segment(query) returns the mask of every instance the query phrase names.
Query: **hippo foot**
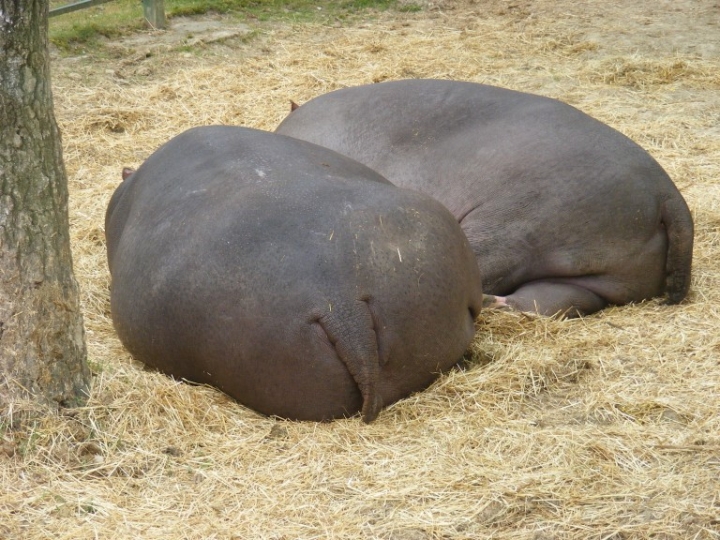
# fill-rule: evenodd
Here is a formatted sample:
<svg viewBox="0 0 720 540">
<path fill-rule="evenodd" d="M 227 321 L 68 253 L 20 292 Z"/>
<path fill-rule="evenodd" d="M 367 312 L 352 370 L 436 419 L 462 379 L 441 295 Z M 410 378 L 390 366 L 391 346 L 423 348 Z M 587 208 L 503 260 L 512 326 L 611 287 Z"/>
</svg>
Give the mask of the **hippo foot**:
<svg viewBox="0 0 720 540">
<path fill-rule="evenodd" d="M 506 297 L 500 296 L 483 294 L 483 298 L 482 309 L 510 309 L 510 307 L 506 301 Z"/>
<path fill-rule="evenodd" d="M 554 316 L 562 318 L 574 318 L 597 312 L 608 305 L 607 300 L 585 287 L 571 283 L 564 283 L 548 281 L 538 281 L 525 284 L 504 298 L 506 305 L 515 310 L 530 313 L 547 316 Z"/>
</svg>

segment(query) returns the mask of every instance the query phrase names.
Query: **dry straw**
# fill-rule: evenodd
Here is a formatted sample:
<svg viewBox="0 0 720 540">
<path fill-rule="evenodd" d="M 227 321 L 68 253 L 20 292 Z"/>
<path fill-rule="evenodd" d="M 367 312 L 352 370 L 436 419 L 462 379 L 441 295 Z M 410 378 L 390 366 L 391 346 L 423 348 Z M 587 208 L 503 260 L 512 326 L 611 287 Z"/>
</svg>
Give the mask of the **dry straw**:
<svg viewBox="0 0 720 540">
<path fill-rule="evenodd" d="M 563 0 L 497 1 L 428 3 L 420 13 L 383 13 L 359 24 L 262 25 L 259 39 L 199 45 L 191 53 L 134 43 L 132 51 L 115 44 L 118 60 L 89 63 L 82 59 L 55 59 L 53 69 L 57 116 L 62 128 L 71 189 L 71 217 L 76 271 L 82 287 L 90 358 L 95 375 L 91 397 L 86 407 L 0 434 L 0 539 L 171 538 L 379 538 L 400 540 L 484 538 L 541 539 L 720 538 L 720 164 L 720 52 L 712 0 L 654 4 L 624 0 L 609 4 Z M 648 149 L 672 175 L 693 209 L 697 229 L 693 286 L 687 303 L 670 307 L 657 302 L 611 309 L 583 320 L 559 321 L 510 313 L 483 313 L 467 367 L 441 378 L 432 388 L 389 407 L 371 426 L 352 419 L 326 424 L 284 422 L 259 416 L 210 388 L 187 385 L 141 369 L 120 346 L 109 320 L 103 225 L 104 209 L 124 166 L 136 166 L 168 138 L 196 124 L 238 124 L 271 130 L 289 110 L 289 105 L 342 86 L 407 77 L 439 77 L 491 83 L 561 98 L 623 131 Z"/>
</svg>

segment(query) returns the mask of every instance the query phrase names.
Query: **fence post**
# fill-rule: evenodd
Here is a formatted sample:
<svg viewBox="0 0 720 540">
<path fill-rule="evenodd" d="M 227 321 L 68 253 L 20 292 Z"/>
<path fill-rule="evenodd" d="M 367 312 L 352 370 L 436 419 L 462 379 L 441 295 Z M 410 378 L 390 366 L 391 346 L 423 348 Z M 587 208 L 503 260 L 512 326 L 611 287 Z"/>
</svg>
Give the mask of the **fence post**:
<svg viewBox="0 0 720 540">
<path fill-rule="evenodd" d="M 165 28 L 166 23 L 165 19 L 164 0 L 143 0 L 144 16 L 151 26 L 158 29 Z"/>
</svg>

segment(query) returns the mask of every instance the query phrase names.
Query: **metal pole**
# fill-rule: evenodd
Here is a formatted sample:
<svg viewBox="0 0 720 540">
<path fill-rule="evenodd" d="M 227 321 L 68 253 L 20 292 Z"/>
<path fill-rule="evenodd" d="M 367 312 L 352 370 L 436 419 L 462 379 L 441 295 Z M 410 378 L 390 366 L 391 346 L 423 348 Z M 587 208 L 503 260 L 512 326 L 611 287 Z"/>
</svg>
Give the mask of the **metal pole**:
<svg viewBox="0 0 720 540">
<path fill-rule="evenodd" d="M 50 10 L 48 15 L 51 17 L 94 6 L 95 5 L 99 5 L 110 1 L 112 0 L 83 0 L 78 2 L 58 7 Z"/>
</svg>

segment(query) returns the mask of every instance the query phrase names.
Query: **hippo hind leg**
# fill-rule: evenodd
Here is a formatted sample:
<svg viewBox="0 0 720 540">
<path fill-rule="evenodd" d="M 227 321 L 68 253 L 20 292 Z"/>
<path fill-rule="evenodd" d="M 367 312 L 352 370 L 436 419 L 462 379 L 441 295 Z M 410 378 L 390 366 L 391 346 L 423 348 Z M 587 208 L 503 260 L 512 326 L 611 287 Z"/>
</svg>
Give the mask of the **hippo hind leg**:
<svg viewBox="0 0 720 540">
<path fill-rule="evenodd" d="M 547 316 L 558 315 L 570 318 L 593 313 L 606 307 L 608 303 L 605 299 L 588 289 L 574 284 L 545 281 L 535 281 L 521 286 L 512 293 L 504 297 L 496 297 L 496 301 L 493 307 L 505 305 L 519 311 L 532 312 Z"/>
</svg>

